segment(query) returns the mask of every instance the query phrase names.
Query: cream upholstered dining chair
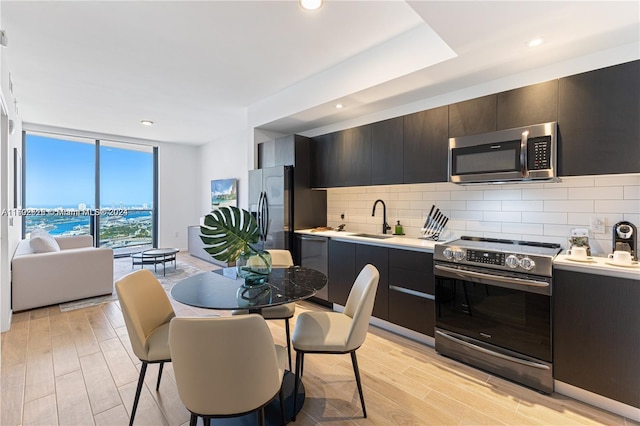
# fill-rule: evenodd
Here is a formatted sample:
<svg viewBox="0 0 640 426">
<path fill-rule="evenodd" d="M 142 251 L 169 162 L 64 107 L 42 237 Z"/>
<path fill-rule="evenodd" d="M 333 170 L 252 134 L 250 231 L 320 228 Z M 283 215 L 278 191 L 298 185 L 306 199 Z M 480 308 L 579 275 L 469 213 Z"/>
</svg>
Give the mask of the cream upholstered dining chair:
<svg viewBox="0 0 640 426">
<path fill-rule="evenodd" d="M 289 320 L 295 315 L 295 303 L 288 303 L 286 304 L 269 307 L 262 309 L 262 316 L 268 320 L 285 320 L 285 325 L 289 370 L 293 369 L 292 368 L 291 343 L 290 324 Z M 285 267 L 294 266 L 292 255 L 288 250 L 278 249 L 266 250 L 270 253 L 272 260 L 272 267 Z M 247 314 L 248 310 L 236 310 L 232 311 L 233 315 Z"/>
<path fill-rule="evenodd" d="M 186 408 L 191 412 L 190 425 L 196 425 L 197 417 L 203 417 L 205 426 L 209 425 L 212 418 L 236 417 L 258 410 L 258 424 L 264 425 L 264 408 L 279 394 L 281 420 L 285 425 L 284 398 L 282 384 L 285 370 L 286 354 L 284 347 L 274 344 L 273 338 L 264 318 L 257 314 L 251 314 L 233 317 L 176 317 L 171 321 L 169 339 L 174 373 L 179 395 Z"/>
<path fill-rule="evenodd" d="M 364 418 L 367 417 L 364 399 L 356 355 L 356 351 L 365 341 L 378 287 L 379 277 L 379 271 L 372 265 L 368 264 L 361 271 L 357 277 L 351 290 L 343 313 L 322 311 L 312 312 L 305 312 L 299 315 L 297 319 L 292 340 L 293 346 L 296 351 L 296 378 L 294 395 L 297 395 L 299 382 L 303 369 L 304 357 L 305 353 L 328 354 L 350 354 L 363 411 Z M 293 421 L 297 410 L 297 402 L 294 398 Z"/>
<path fill-rule="evenodd" d="M 117 281 L 115 285 L 117 294 L 123 314 L 131 345 L 135 354 L 142 362 L 141 368 L 129 424 L 133 424 L 148 364 L 153 363 L 160 363 L 156 388 L 158 392 L 162 375 L 164 363 L 171 361 L 168 338 L 170 320 L 175 317 L 175 313 L 164 289 L 151 271 L 142 269 L 128 274 Z"/>
</svg>

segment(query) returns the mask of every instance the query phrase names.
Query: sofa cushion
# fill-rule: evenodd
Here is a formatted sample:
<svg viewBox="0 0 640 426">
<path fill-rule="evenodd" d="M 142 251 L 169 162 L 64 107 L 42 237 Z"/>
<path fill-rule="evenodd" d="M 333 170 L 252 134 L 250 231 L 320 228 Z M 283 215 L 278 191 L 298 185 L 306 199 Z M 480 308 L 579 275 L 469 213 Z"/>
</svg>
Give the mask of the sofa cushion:
<svg viewBox="0 0 640 426">
<path fill-rule="evenodd" d="M 32 232 L 29 243 L 35 254 L 36 253 L 56 252 L 60 251 L 60 247 L 56 240 L 49 234 L 45 232 Z"/>
</svg>

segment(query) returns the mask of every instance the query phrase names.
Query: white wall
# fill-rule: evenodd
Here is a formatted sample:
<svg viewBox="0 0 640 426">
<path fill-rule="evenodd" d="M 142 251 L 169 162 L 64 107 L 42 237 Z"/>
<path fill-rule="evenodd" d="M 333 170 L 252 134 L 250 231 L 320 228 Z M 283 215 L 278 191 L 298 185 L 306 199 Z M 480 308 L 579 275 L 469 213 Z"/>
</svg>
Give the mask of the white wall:
<svg viewBox="0 0 640 426">
<path fill-rule="evenodd" d="M 247 130 L 223 137 L 200 147 L 198 152 L 199 160 L 199 178 L 198 211 L 199 217 L 203 217 L 211 211 L 210 196 L 210 181 L 216 179 L 238 178 L 238 206 L 246 209 L 248 205 L 248 170 L 254 169 L 254 137 L 253 130 Z M 195 221 L 190 225 L 198 225 L 199 221 Z"/>
<path fill-rule="evenodd" d="M 158 247 L 174 247 L 185 251 L 187 247 L 187 227 L 198 223 L 199 217 L 198 211 L 199 181 L 198 169 L 199 159 L 199 147 L 195 146 L 164 143 L 158 143 L 158 199 Z"/>
<path fill-rule="evenodd" d="M 382 211 L 380 204 L 376 209 L 376 217 L 371 216 L 374 200 L 381 199 L 386 202 L 388 223 L 393 227 L 397 220 L 401 221 L 408 236 L 417 237 L 421 235 L 420 230 L 433 204 L 450 218 L 446 228 L 448 237 L 465 235 L 552 242 L 560 243 L 565 249 L 572 228 L 581 227 L 590 228 L 591 218 L 598 218 L 604 221 L 604 233 L 589 233 L 592 254 L 605 255 L 612 251 L 612 225 L 622 220 L 628 220 L 640 228 L 640 174 L 563 178 L 561 183 L 464 186 L 446 183 L 377 186 L 327 189 L 328 226 L 336 226 L 343 222 L 347 224 L 345 230 L 355 232 L 381 233 Z M 340 213 L 345 213 L 345 221 L 340 220 Z"/>
<path fill-rule="evenodd" d="M 21 154 L 21 132 L 22 124 L 16 110 L 9 80 L 9 71 L 6 52 L 5 48 L 0 48 L 0 102 L 2 109 L 2 119 L 0 127 L 0 210 L 6 210 L 7 213 L 0 216 L 0 331 L 5 331 L 9 329 L 11 322 L 10 296 L 11 288 L 10 259 L 20 239 L 22 219 L 20 216 L 12 216 L 14 201 L 14 176 L 13 153 L 15 147 Z M 8 119 L 13 120 L 15 126 L 13 134 L 8 133 Z"/>
</svg>

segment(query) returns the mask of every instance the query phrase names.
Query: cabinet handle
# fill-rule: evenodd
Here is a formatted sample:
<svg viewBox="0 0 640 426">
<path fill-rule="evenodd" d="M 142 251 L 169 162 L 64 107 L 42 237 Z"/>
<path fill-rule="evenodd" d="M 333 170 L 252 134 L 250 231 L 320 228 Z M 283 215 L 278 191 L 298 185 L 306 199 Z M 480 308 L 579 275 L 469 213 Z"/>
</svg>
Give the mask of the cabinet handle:
<svg viewBox="0 0 640 426">
<path fill-rule="evenodd" d="M 425 299 L 434 300 L 435 300 L 435 296 L 425 293 L 420 292 L 402 287 L 394 286 L 395 285 L 390 285 L 388 289 L 397 291 L 401 293 L 407 294 Z"/>
</svg>

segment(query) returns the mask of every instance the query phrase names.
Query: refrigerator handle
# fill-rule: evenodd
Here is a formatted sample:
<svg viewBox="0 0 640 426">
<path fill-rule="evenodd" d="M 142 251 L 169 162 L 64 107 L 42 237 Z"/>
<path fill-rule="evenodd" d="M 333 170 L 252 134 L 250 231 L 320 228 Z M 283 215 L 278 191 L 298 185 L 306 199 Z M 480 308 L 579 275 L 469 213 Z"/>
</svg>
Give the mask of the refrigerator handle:
<svg viewBox="0 0 640 426">
<path fill-rule="evenodd" d="M 268 233 L 269 233 L 269 208 L 267 196 L 266 192 L 264 192 L 263 205 L 263 230 L 264 240 L 266 241 Z"/>
<path fill-rule="evenodd" d="M 262 225 L 263 219 L 262 214 L 263 192 L 260 192 L 259 198 L 258 201 L 256 215 L 256 219 L 258 223 L 258 227 L 260 232 L 260 239 L 262 240 L 263 235 L 262 232 Z"/>
</svg>

